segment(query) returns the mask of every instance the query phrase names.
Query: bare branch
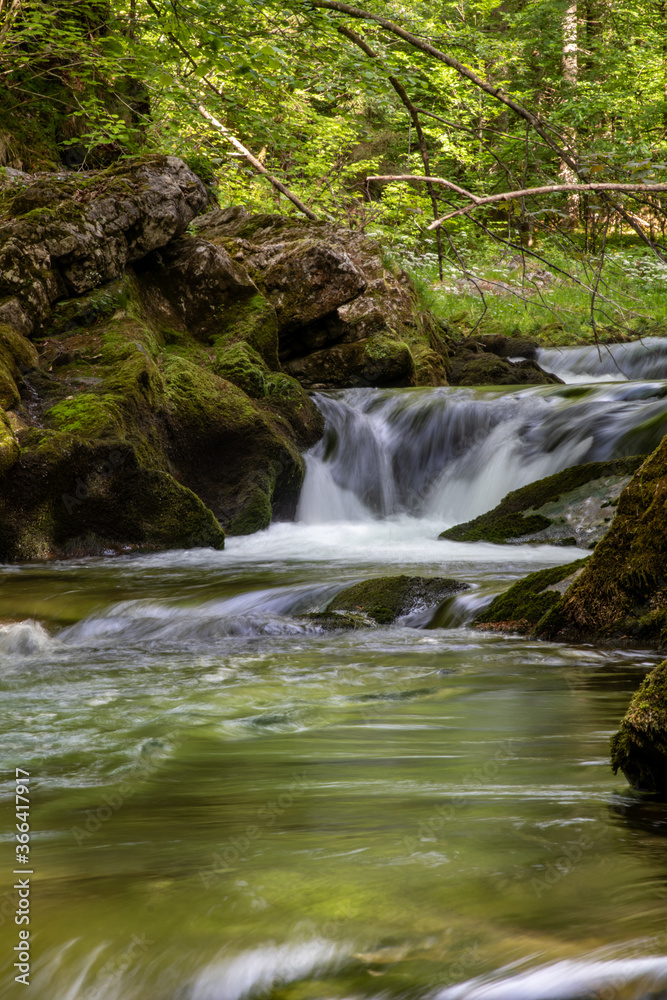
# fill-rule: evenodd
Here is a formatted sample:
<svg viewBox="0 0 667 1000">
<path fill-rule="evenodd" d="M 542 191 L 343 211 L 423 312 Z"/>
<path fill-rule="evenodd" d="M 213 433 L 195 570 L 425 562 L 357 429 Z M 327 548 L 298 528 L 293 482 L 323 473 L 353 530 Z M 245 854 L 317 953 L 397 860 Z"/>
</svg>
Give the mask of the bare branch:
<svg viewBox="0 0 667 1000">
<path fill-rule="evenodd" d="M 214 125 L 237 150 L 242 153 L 255 170 L 267 178 L 274 187 L 282 193 L 302 212 L 311 220 L 318 221 L 318 217 L 293 194 L 285 185 L 272 175 L 250 151 L 216 118 L 202 105 L 197 104 L 197 110 L 202 117 Z"/>
</svg>

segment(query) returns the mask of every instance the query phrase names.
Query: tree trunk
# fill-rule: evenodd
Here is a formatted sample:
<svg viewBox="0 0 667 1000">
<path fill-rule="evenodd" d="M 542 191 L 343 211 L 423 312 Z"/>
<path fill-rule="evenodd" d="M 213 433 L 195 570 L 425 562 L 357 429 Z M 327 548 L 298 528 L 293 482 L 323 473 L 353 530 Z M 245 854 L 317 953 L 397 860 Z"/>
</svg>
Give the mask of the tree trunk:
<svg viewBox="0 0 667 1000">
<path fill-rule="evenodd" d="M 562 26 L 562 78 L 567 90 L 576 88 L 578 73 L 577 28 L 577 4 L 576 0 L 566 8 Z M 577 194 L 569 194 L 567 200 L 567 209 L 571 225 L 575 225 L 578 219 L 579 209 L 579 200 Z M 566 163 L 562 161 L 559 173 L 561 184 L 572 184 L 576 182 L 576 176 L 574 172 Z"/>
</svg>

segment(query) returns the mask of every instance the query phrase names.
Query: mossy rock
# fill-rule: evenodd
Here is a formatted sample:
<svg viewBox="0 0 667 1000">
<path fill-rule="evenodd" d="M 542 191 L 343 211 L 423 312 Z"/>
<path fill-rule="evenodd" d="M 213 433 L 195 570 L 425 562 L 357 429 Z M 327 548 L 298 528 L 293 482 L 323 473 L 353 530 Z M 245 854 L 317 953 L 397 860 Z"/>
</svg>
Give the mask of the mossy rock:
<svg viewBox="0 0 667 1000">
<path fill-rule="evenodd" d="M 539 635 L 561 641 L 611 641 L 622 644 L 633 642 L 667 649 L 667 437 L 658 447 L 639 467 L 619 497 L 616 513 L 608 532 L 597 545 L 583 572 L 540 625 Z"/>
<path fill-rule="evenodd" d="M 552 567 L 532 573 L 516 583 L 505 592 L 497 596 L 485 610 L 475 618 L 473 624 L 480 627 L 523 633 L 532 631 L 559 601 L 565 588 L 582 570 L 586 561 L 582 559 L 563 566 Z"/>
<path fill-rule="evenodd" d="M 299 620 L 309 625 L 313 625 L 319 630 L 326 632 L 352 630 L 371 627 L 375 624 L 379 624 L 378 619 L 374 620 L 363 614 L 359 613 L 354 615 L 341 612 L 327 612 L 315 612 L 301 616 Z"/>
<path fill-rule="evenodd" d="M 621 770 L 632 787 L 638 790 L 656 793 L 663 797 L 667 796 L 667 660 L 655 668 L 646 676 L 632 700 L 618 732 L 611 737 L 611 763 L 614 773 Z"/>
<path fill-rule="evenodd" d="M 405 342 L 386 336 L 376 335 L 365 341 L 340 344 L 313 353 L 305 357 L 289 363 L 286 370 L 308 388 L 341 388 L 375 386 L 410 386 L 415 384 L 415 366 L 409 346 Z"/>
<path fill-rule="evenodd" d="M 18 461 L 20 454 L 20 447 L 15 434 L 4 412 L 0 409 L 0 476 L 6 472 Z"/>
<path fill-rule="evenodd" d="M 363 613 L 378 624 L 389 624 L 398 618 L 419 610 L 424 610 L 437 607 L 442 601 L 456 593 L 469 589 L 469 585 L 452 579 L 436 577 L 432 578 L 401 576 L 384 577 L 361 582 L 343 590 L 325 608 L 326 613 L 337 611 Z"/>
<path fill-rule="evenodd" d="M 36 367 L 38 363 L 38 353 L 34 346 L 16 330 L 10 325 L 4 323 L 0 325 L 0 407 L 5 410 L 16 406 L 20 401 L 20 389 L 23 384 L 22 375 Z"/>
<path fill-rule="evenodd" d="M 521 543 L 576 545 L 587 548 L 595 545 L 608 529 L 621 491 L 644 459 L 643 455 L 625 459 L 591 463 L 574 466 L 511 492 L 492 510 L 468 522 L 457 525 L 442 532 L 440 538 L 463 542 L 488 541 L 501 544 L 512 540 Z"/>
<path fill-rule="evenodd" d="M 202 546 L 224 547 L 224 533 L 214 516 L 194 493 L 175 481 L 167 472 L 142 468 L 134 449 L 123 441 L 86 441 L 72 434 L 32 431 L 21 451 L 21 458 L 0 476 L 0 560 L 10 561 L 97 553 L 101 550 L 115 552 L 137 547 L 149 549 Z"/>
<path fill-rule="evenodd" d="M 263 398 L 266 394 L 266 376 L 269 370 L 258 353 L 245 340 L 225 347 L 217 353 L 214 369 L 217 375 L 239 387 L 248 395 L 254 398 Z"/>
<path fill-rule="evenodd" d="M 563 383 L 561 379 L 543 370 L 532 360 L 513 362 L 490 353 L 476 355 L 464 354 L 450 356 L 451 364 L 450 381 L 452 385 L 470 386 L 485 385 L 516 385 L 525 384 L 542 385 Z"/>
</svg>

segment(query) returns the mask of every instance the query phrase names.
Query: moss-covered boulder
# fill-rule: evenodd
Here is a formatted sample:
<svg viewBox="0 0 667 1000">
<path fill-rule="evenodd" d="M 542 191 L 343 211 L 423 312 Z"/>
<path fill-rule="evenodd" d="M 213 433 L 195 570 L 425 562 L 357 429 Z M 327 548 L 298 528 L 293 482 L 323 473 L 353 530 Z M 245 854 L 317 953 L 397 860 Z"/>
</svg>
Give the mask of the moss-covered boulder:
<svg viewBox="0 0 667 1000">
<path fill-rule="evenodd" d="M 469 589 L 469 585 L 456 580 L 438 577 L 432 578 L 401 576 L 385 577 L 361 582 L 343 590 L 331 601 L 325 609 L 327 613 L 336 612 L 360 613 L 364 614 L 378 624 L 388 624 L 403 616 L 419 611 L 435 608 L 447 598 L 462 591 Z"/>
<path fill-rule="evenodd" d="M 485 610 L 475 618 L 473 624 L 484 629 L 525 633 L 533 631 L 556 604 L 572 581 L 580 575 L 585 565 L 585 560 L 578 560 L 563 566 L 552 567 L 532 573 L 516 583 L 505 592 L 497 596 Z"/>
<path fill-rule="evenodd" d="M 597 640 L 640 643 L 661 648 L 667 647 L 667 437 L 636 471 L 619 498 L 615 516 L 607 533 L 597 545 L 584 570 L 540 625 L 538 633 L 546 638 L 568 641 Z"/>
<path fill-rule="evenodd" d="M 21 451 L 21 459 L 0 475 L 0 561 L 14 561 L 109 553 L 137 547 L 150 549 L 203 546 L 223 548 L 224 533 L 216 519 L 197 496 L 164 471 L 142 467 L 135 450 L 125 441 L 86 440 L 66 433 L 31 431 Z"/>
<path fill-rule="evenodd" d="M 657 793 L 662 797 L 667 796 L 667 660 L 648 674 L 633 697 L 619 730 L 611 739 L 611 762 L 614 774 L 621 770 L 632 787 L 638 790 Z"/>
<path fill-rule="evenodd" d="M 397 387 L 414 385 L 416 380 L 414 359 L 408 345 L 404 342 L 393 338 L 377 336 L 365 341 L 342 344 L 318 351 L 288 364 L 286 370 L 308 388 L 313 389 L 385 386 Z"/>
<path fill-rule="evenodd" d="M 432 319 L 419 308 L 416 293 L 407 275 L 385 266 L 378 243 L 361 233 L 339 229 L 326 222 L 309 222 L 279 215 L 251 215 L 239 207 L 204 214 L 195 224 L 198 236 L 226 249 L 232 259 L 243 264 L 262 294 L 275 308 L 278 325 L 279 356 L 286 369 L 306 387 L 335 388 L 362 385 L 447 385 L 447 347 L 436 334 Z"/>
<path fill-rule="evenodd" d="M 470 521 L 445 530 L 439 537 L 451 540 L 468 542 L 479 541 L 567 545 L 576 545 L 583 548 L 593 548 L 609 528 L 620 494 L 644 459 L 637 457 L 574 466 L 509 493 L 494 509 Z"/>
</svg>

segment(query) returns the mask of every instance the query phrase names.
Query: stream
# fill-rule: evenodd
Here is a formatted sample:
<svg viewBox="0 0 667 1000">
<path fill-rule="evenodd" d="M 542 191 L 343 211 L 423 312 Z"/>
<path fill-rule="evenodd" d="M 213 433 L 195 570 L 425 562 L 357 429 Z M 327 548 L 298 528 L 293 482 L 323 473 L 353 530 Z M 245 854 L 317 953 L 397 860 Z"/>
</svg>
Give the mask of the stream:
<svg viewBox="0 0 667 1000">
<path fill-rule="evenodd" d="M 568 547 L 459 543 L 437 539 L 441 530 L 492 508 L 508 491 L 577 463 L 648 452 L 667 434 L 667 340 L 638 345 L 544 350 L 538 361 L 568 384 L 521 388 L 355 389 L 315 397 L 326 418 L 326 434 L 310 453 L 296 521 L 228 541 L 224 552 L 202 549 L 0 567 L 0 725 L 6 767 L 2 790 L 0 997 L 61 1000 L 652 1000 L 667 998 L 667 807 L 634 792 L 608 765 L 608 743 L 643 675 L 662 659 L 651 651 L 554 644 L 466 627 L 479 608 L 526 573 L 588 554 Z M 340 589 L 368 577 L 401 574 L 453 577 L 472 586 L 437 609 L 421 609 L 393 626 L 329 633 L 299 616 L 323 609 Z M 14 771 L 16 766 L 30 772 L 31 977 L 28 991 L 14 981 Z"/>
</svg>

